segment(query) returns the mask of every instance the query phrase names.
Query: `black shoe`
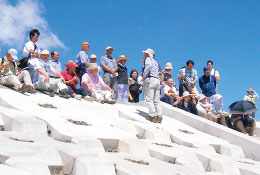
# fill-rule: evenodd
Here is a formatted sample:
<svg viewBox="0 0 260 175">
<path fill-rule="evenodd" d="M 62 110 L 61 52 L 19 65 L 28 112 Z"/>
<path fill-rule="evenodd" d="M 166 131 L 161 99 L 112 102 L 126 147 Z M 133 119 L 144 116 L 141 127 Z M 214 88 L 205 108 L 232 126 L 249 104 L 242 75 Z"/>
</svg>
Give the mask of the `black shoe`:
<svg viewBox="0 0 260 175">
<path fill-rule="evenodd" d="M 48 88 L 48 92 L 50 97 L 54 97 L 55 96 L 55 92 L 50 88 Z"/>
<path fill-rule="evenodd" d="M 71 97 L 67 90 L 62 90 L 59 92 L 59 96 L 63 98 L 66 98 L 67 99 Z"/>
<path fill-rule="evenodd" d="M 149 115 L 146 119 L 152 122 L 156 123 L 156 117 L 153 117 Z"/>
</svg>

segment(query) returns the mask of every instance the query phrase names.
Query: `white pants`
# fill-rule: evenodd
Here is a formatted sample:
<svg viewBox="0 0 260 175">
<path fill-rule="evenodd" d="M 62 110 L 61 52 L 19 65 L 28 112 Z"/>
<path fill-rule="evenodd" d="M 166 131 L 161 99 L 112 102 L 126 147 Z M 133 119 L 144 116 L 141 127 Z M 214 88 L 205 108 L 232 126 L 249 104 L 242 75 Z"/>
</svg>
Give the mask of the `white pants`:
<svg viewBox="0 0 260 175">
<path fill-rule="evenodd" d="M 53 92 L 60 93 L 58 92 L 64 89 L 68 89 L 66 85 L 67 84 L 64 84 L 60 78 L 49 78 L 49 82 L 48 83 L 44 82 L 45 78 L 43 75 L 40 75 L 39 79 L 34 85 L 35 89 L 44 90 L 48 90 L 48 88 L 50 88 L 55 91 Z"/>
<path fill-rule="evenodd" d="M 129 89 L 128 84 L 118 84 L 117 87 L 117 101 L 128 102 L 128 95 Z"/>
<path fill-rule="evenodd" d="M 106 90 L 102 91 L 103 90 L 95 90 L 93 89 L 91 93 L 91 96 L 95 98 L 96 100 L 100 102 L 101 101 L 105 99 L 108 100 L 112 100 L 112 93 L 110 91 Z"/>
<path fill-rule="evenodd" d="M 160 80 L 156 78 L 150 77 L 152 78 L 147 79 L 145 83 L 149 85 L 147 87 L 146 85 L 147 90 L 146 99 L 146 103 L 149 109 L 149 115 L 153 117 L 157 116 L 158 115 L 162 116 L 162 109 L 160 103 Z"/>
<path fill-rule="evenodd" d="M 217 118 L 213 113 L 209 112 L 209 113 L 202 111 L 200 111 L 199 115 L 202 117 L 211 121 L 217 122 Z"/>
<path fill-rule="evenodd" d="M 148 87 L 150 82 L 149 79 L 147 80 L 145 80 L 143 88 L 143 101 L 146 101 L 146 97 L 148 92 Z"/>
<path fill-rule="evenodd" d="M 21 82 L 24 82 L 24 84 L 32 86 L 32 83 L 29 72 L 25 70 L 23 71 L 17 76 L 15 75 L 3 76 L 1 80 L 1 84 L 6 85 L 11 85 L 12 87 L 12 84 L 17 91 L 20 86 L 21 86 Z"/>
</svg>

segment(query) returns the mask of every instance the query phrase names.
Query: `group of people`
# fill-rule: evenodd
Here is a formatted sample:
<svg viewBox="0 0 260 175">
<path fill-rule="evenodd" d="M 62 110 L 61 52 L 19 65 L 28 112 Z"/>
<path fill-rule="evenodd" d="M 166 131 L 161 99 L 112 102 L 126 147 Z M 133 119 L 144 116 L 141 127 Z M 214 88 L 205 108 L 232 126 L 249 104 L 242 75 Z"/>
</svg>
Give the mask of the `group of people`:
<svg viewBox="0 0 260 175">
<path fill-rule="evenodd" d="M 195 63 L 191 60 L 188 60 L 185 66 L 180 69 L 178 75 L 179 87 L 177 88 L 176 84 L 173 80 L 172 71 L 172 64 L 168 62 L 162 70 L 155 58 L 154 50 L 149 48 L 143 52 L 142 69 L 140 77 L 137 70 L 131 70 L 129 78 L 126 64 L 128 57 L 124 55 L 120 55 L 116 60 L 112 56 L 114 48 L 110 47 L 105 47 L 105 55 L 101 57 L 99 67 L 97 63 L 98 57 L 94 54 L 88 55 L 90 44 L 85 41 L 81 43 L 81 49 L 74 60 L 68 61 L 66 65 L 67 69 L 62 71 L 61 64 L 59 60 L 59 52 L 55 51 L 41 50 L 36 44 L 40 35 L 39 29 L 32 29 L 29 35 L 30 40 L 25 45 L 23 51 L 23 58 L 18 61 L 18 52 L 14 49 L 9 49 L 5 57 L 0 59 L 0 72 L 1 84 L 6 85 L 13 85 L 16 91 L 34 93 L 38 90 L 42 90 L 47 92 L 52 98 L 56 94 L 64 98 L 75 98 L 79 100 L 83 98 L 90 101 L 113 104 L 117 101 L 130 102 L 139 102 L 139 96 L 143 91 L 143 99 L 147 104 L 149 111 L 147 118 L 152 122 L 162 122 L 162 110 L 160 105 L 160 101 L 164 102 L 212 121 L 231 127 L 231 121 L 228 113 L 223 110 L 222 96 L 217 93 L 218 83 L 220 80 L 220 75 L 218 71 L 213 68 L 213 61 L 208 61 L 206 66 L 203 69 L 204 75 L 198 78 L 197 70 L 193 68 Z M 254 102 L 258 95 L 253 91 L 248 91 L 250 95 L 245 97 L 246 100 L 250 100 Z M 198 79 L 202 94 L 199 94 L 196 85 Z M 241 122 L 232 122 L 238 125 Z M 240 127 L 235 127 L 242 132 Z M 239 117 L 232 117 L 235 120 Z"/>
</svg>

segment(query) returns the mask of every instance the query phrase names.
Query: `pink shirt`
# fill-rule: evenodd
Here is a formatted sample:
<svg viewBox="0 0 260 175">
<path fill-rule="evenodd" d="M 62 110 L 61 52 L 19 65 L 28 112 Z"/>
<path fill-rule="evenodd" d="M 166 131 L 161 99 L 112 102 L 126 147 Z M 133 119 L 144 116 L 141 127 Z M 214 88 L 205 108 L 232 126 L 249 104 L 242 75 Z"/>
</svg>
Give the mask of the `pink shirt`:
<svg viewBox="0 0 260 175">
<path fill-rule="evenodd" d="M 101 87 L 104 86 L 104 82 L 102 78 L 98 75 L 97 75 L 93 77 L 91 73 L 90 72 L 86 73 L 85 73 L 82 78 L 82 87 L 88 88 L 83 84 L 85 82 L 90 86 L 96 90 L 101 90 Z"/>
</svg>

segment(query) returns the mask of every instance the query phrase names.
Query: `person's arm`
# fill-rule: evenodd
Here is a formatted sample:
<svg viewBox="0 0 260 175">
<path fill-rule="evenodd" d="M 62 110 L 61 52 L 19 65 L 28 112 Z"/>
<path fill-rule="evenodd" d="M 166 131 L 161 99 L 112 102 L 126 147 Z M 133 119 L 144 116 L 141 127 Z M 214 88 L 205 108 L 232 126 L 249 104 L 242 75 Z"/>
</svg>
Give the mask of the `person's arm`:
<svg viewBox="0 0 260 175">
<path fill-rule="evenodd" d="M 216 69 L 215 72 L 215 77 L 217 82 L 220 81 L 220 76 L 218 71 Z"/>
<path fill-rule="evenodd" d="M 150 57 L 146 58 L 145 63 L 144 76 L 143 74 L 144 78 L 146 78 L 146 77 L 149 73 L 152 67 L 151 68 L 152 63 L 150 58 L 148 58 Z"/>
<path fill-rule="evenodd" d="M 87 55 L 86 55 L 85 51 L 81 51 L 79 54 L 79 59 L 80 57 L 81 63 L 83 63 L 87 68 L 89 65 L 89 60 Z"/>
<path fill-rule="evenodd" d="M 197 73 L 196 69 L 195 71 L 194 69 L 194 79 L 192 83 L 190 84 L 195 85 L 196 82 L 198 78 Z"/>
<path fill-rule="evenodd" d="M 255 94 L 255 99 L 259 98 L 258 94 L 254 91 L 253 91 Z"/>
<path fill-rule="evenodd" d="M 45 77 L 44 83 L 45 82 L 49 82 L 49 77 L 47 73 L 41 68 L 37 68 L 36 71 L 37 71 Z"/>
<path fill-rule="evenodd" d="M 57 76 L 61 78 L 61 79 L 65 84 L 65 79 L 64 78 L 59 72 L 55 70 L 53 73 Z"/>
<path fill-rule="evenodd" d="M 214 85 L 216 89 L 217 82 L 216 78 L 213 76 L 211 77 L 214 77 Z"/>
<path fill-rule="evenodd" d="M 0 71 L 10 64 L 10 62 L 8 61 L 6 62 L 4 62 L 0 67 Z M 1 60 L 4 59 L 3 57 Z"/>
</svg>

